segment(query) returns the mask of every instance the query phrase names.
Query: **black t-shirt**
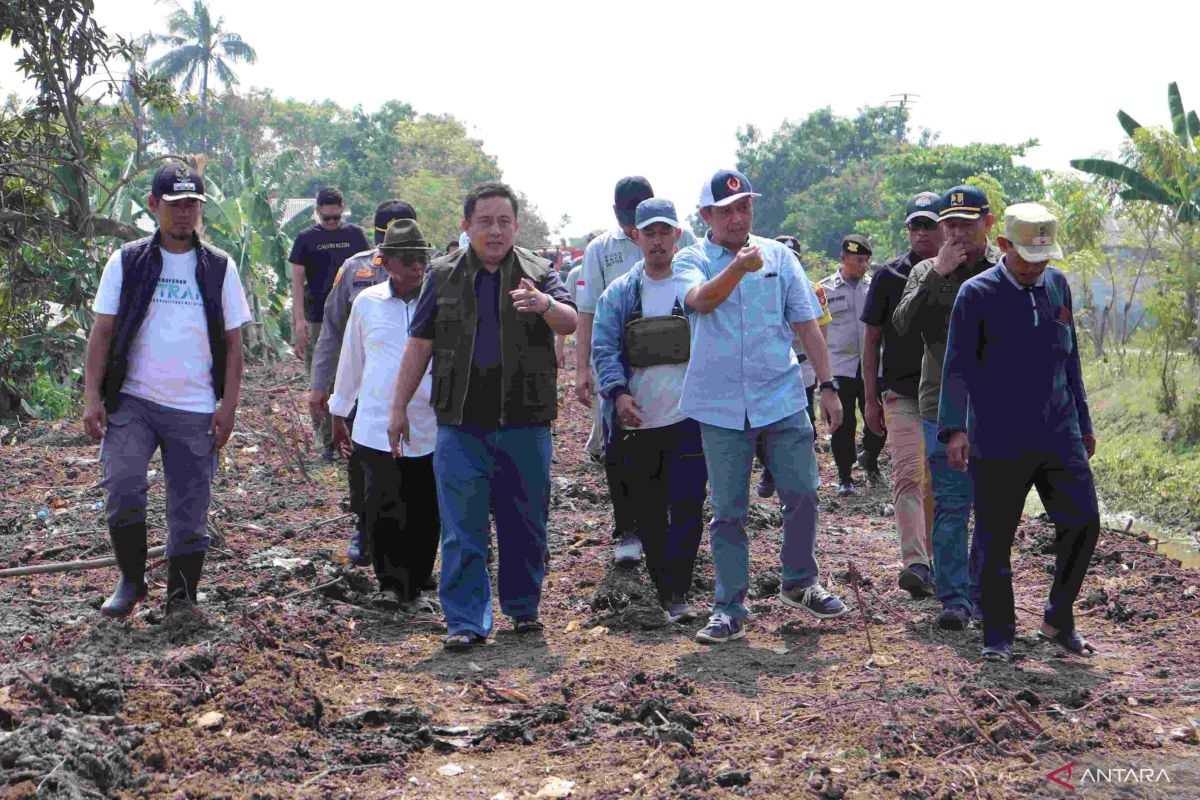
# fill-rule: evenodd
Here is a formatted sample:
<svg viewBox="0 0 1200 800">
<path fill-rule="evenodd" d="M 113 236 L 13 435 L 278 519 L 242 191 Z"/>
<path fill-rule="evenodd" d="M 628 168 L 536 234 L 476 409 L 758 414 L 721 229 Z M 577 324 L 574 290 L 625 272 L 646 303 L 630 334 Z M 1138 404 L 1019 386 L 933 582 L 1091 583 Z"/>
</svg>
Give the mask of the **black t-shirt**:
<svg viewBox="0 0 1200 800">
<path fill-rule="evenodd" d="M 477 317 L 470 382 L 463 410 L 462 423 L 490 427 L 498 427 L 502 392 L 500 337 L 500 302 L 510 300 L 506 295 L 502 297 L 500 272 L 490 273 L 481 267 L 475 277 L 474 286 L 477 302 Z M 437 299 L 432 276 L 427 274 L 411 320 L 409 331 L 411 336 L 430 340 L 434 338 L 437 307 Z M 575 307 L 559 273 L 549 269 L 537 286 L 538 290 L 551 296 L 556 302 Z"/>
<path fill-rule="evenodd" d="M 861 321 L 866 324 L 882 328 L 883 338 L 882 375 L 879 386 L 880 392 L 890 390 L 906 397 L 917 398 L 924 347 L 920 335 L 912 331 L 908 336 L 900 336 L 892 323 L 892 316 L 902 297 L 908 276 L 914 266 L 921 261 L 911 249 L 909 252 L 887 263 L 873 275 Z"/>
<path fill-rule="evenodd" d="M 336 273 L 348 257 L 368 249 L 367 239 L 362 228 L 352 224 L 345 224 L 335 231 L 327 231 L 317 222 L 297 234 L 288 259 L 290 263 L 302 265 L 305 269 L 305 319 L 310 322 L 321 322 L 323 318 L 323 307 Z"/>
</svg>

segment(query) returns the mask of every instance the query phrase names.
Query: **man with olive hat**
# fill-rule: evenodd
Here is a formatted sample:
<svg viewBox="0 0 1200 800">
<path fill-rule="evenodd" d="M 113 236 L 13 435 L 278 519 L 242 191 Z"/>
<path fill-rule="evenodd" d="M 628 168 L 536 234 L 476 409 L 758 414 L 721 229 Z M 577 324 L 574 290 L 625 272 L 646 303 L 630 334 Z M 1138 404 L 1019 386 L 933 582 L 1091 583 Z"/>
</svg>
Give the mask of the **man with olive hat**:
<svg viewBox="0 0 1200 800">
<path fill-rule="evenodd" d="M 353 302 L 363 290 L 389 278 L 380 250 L 373 248 L 359 252 L 347 259 L 338 270 L 326 299 L 323 312 L 324 319 L 313 352 L 308 405 L 313 419 L 319 421 L 329 415 L 328 400 L 332 390 L 344 333 Z M 363 505 L 363 476 L 356 455 L 352 452 L 347 461 L 347 477 L 351 509 L 356 517 L 355 531 L 347 550 L 347 558 L 351 563 L 361 566 L 371 563 L 371 556 L 364 544 L 365 509 Z M 400 219 L 416 220 L 416 212 L 410 204 L 400 199 L 389 199 L 378 205 L 374 218 L 374 244 L 379 247 L 391 222 Z M 354 418 L 352 411 L 347 419 Z"/>
<path fill-rule="evenodd" d="M 945 240 L 935 257 L 924 260 L 912 269 L 891 320 L 900 336 L 919 333 L 924 345 L 918 400 L 934 492 L 934 518 L 932 534 L 935 585 L 943 610 L 934 621 L 944 630 L 963 630 L 979 614 L 978 553 L 976 547 L 967 548 L 973 489 L 969 475 L 949 465 L 945 443 L 937 438 L 938 406 L 951 309 L 962 285 L 969 279 L 991 268 L 1000 261 L 1001 251 L 987 240 L 994 220 L 986 194 L 976 186 L 959 185 L 942 195 L 939 212 L 939 225 Z"/>
<path fill-rule="evenodd" d="M 873 249 L 867 237 L 860 234 L 851 234 L 843 237 L 839 255 L 840 265 L 838 271 L 819 282 L 825 292 L 832 321 L 822 329 L 829 347 L 832 369 L 844 415 L 842 426 L 831 435 L 831 448 L 839 475 L 839 495 L 846 496 L 855 493 L 851 474 L 856 458 L 855 436 L 856 428 L 855 405 L 865 415 L 865 395 L 862 371 L 862 357 L 867 329 L 861 319 L 871 281 L 868 268 Z M 869 480 L 874 483 L 879 481 L 878 458 L 886 438 L 864 425 L 861 460 Z"/>
<path fill-rule="evenodd" d="M 390 279 L 362 291 L 354 301 L 342 343 L 333 395 L 329 401 L 335 446 L 348 456 L 352 449 L 362 470 L 364 483 L 366 551 L 371 553 L 380 589 L 375 605 L 390 611 L 408 605 L 415 611 L 434 612 L 432 603 L 418 594 L 431 574 L 439 541 L 440 523 L 432 456 L 437 423 L 430 402 L 431 376 L 426 372 L 408 406 L 410 437 L 394 457 L 387 433 L 393 394 L 418 294 L 432 250 L 414 219 L 399 219 L 390 224 L 376 252 Z M 357 404 L 352 433 L 347 429 L 346 418 Z"/>
<path fill-rule="evenodd" d="M 792 351 L 793 332 L 800 336 L 820 382 L 820 402 L 831 431 L 839 427 L 842 412 L 830 370 L 828 351 L 816 320 L 821 316 L 820 306 L 797 258 L 783 244 L 752 235 L 754 193 L 747 177 L 734 170 L 719 170 L 702 186 L 699 214 L 711 228 L 703 241 L 675 254 L 673 270 L 679 297 L 690 315 L 692 336 L 689 361 L 678 408 L 699 423 L 712 494 L 711 539 L 716 580 L 714 605 L 708 624 L 695 635 L 698 641 L 716 644 L 744 637 L 749 583 L 749 547 L 745 529 L 751 468 L 757 439 L 764 435 L 764 450 L 783 508 L 780 602 L 824 619 L 845 615 L 848 607 L 821 586 L 815 552 L 819 478 L 813 446 L 814 432 L 807 416 L 799 365 Z"/>
<path fill-rule="evenodd" d="M 967 281 L 960 290 L 950 319 L 939 409 L 938 440 L 946 443 L 950 468 L 970 471 L 974 482 L 975 543 L 980 552 L 985 659 L 1011 660 L 1015 621 L 1010 550 L 1030 486 L 1035 487 L 1056 528 L 1054 573 L 1039 635 L 1074 654 L 1087 655 L 1094 649 L 1075 629 L 1072 607 L 1079 593 L 1098 538 L 1100 522 L 1094 479 L 1088 463 L 1096 448 L 1081 370 L 1070 285 L 1061 271 L 1047 264 L 1063 255 L 1056 241 L 1057 219 L 1038 203 L 1020 203 L 1007 208 L 1004 235 L 997 239 L 1004 256 L 996 266 Z"/>
</svg>

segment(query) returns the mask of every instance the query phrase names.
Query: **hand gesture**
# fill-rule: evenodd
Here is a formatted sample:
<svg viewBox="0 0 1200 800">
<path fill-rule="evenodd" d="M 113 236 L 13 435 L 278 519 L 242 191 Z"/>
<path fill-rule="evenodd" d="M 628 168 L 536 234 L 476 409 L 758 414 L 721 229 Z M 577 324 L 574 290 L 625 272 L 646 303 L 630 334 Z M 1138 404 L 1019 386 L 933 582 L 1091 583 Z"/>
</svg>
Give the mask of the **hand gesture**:
<svg viewBox="0 0 1200 800">
<path fill-rule="evenodd" d="M 749 246 L 741 249 L 734 258 L 730 265 L 744 273 L 755 272 L 762 268 L 764 263 L 758 246 Z"/>
<path fill-rule="evenodd" d="M 522 278 L 518 288 L 509 293 L 516 309 L 520 313 L 545 313 L 549 308 L 550 303 L 548 295 L 539 292 L 535 284 L 527 278 Z"/>
<path fill-rule="evenodd" d="M 934 268 L 940 276 L 947 277 L 965 261 L 967 253 L 965 245 L 957 239 L 947 239 L 942 246 L 934 260 Z"/>
</svg>

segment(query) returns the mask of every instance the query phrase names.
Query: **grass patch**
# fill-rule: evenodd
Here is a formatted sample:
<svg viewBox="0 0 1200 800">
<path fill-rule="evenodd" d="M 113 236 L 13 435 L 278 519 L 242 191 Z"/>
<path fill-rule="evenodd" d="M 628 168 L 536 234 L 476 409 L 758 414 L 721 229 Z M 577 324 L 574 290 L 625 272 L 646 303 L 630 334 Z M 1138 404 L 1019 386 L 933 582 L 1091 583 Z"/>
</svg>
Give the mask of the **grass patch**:
<svg viewBox="0 0 1200 800">
<path fill-rule="evenodd" d="M 1120 372 L 1114 365 L 1094 362 L 1085 363 L 1085 378 L 1098 445 L 1092 464 L 1098 490 L 1107 506 L 1114 511 L 1129 512 L 1165 525 L 1192 529 L 1200 519 L 1200 446 L 1173 444 L 1167 440 L 1173 421 L 1155 409 L 1157 382 L 1152 367 L 1130 360 Z M 1176 427 L 1200 392 L 1200 376 L 1194 362 L 1189 360 L 1180 365 L 1179 386 L 1183 409 L 1177 414 Z"/>
</svg>

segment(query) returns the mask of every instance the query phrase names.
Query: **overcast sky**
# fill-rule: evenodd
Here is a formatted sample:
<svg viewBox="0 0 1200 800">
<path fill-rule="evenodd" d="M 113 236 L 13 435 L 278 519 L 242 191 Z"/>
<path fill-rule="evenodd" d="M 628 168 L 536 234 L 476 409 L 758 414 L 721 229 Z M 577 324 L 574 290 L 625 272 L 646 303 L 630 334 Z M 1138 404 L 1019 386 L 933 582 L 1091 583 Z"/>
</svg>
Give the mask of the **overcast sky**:
<svg viewBox="0 0 1200 800">
<path fill-rule="evenodd" d="M 277 96 L 375 108 L 388 98 L 409 102 L 418 112 L 454 113 L 499 161 L 506 180 L 527 194 L 553 225 L 562 213 L 570 214 L 569 236 L 612 225 L 612 187 L 623 174 L 642 174 L 684 214 L 693 211 L 702 182 L 717 169 L 735 164 L 736 129 L 749 123 L 768 131 L 826 105 L 842 116 L 904 92 L 917 94 L 911 125 L 932 128 L 945 143 L 1041 141 L 1026 160 L 1032 167 L 1066 170 L 1069 159 L 1117 149 L 1123 135 L 1114 115 L 1122 108 L 1144 124 L 1167 124 L 1166 85 L 1176 79 L 1188 108 L 1200 107 L 1200 77 L 1194 50 L 1181 44 L 1200 21 L 1200 2 L 1145 0 L 1113 7 L 1090 2 L 927 3 L 859 2 L 809 3 L 757 2 L 475 2 L 241 2 L 210 0 L 210 9 L 258 51 L 257 64 L 234 66 L 243 87 L 270 87 Z M 169 6 L 146 0 L 96 0 L 96 18 L 109 32 L 132 35 L 163 28 Z M 13 69 L 0 68 L 0 93 L 17 90 Z"/>
</svg>

